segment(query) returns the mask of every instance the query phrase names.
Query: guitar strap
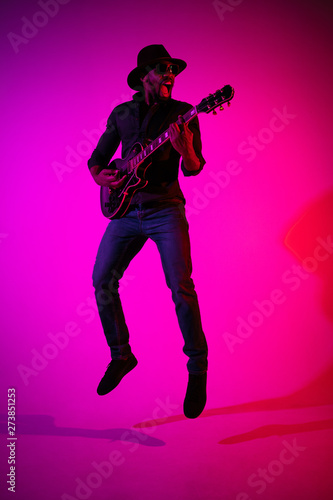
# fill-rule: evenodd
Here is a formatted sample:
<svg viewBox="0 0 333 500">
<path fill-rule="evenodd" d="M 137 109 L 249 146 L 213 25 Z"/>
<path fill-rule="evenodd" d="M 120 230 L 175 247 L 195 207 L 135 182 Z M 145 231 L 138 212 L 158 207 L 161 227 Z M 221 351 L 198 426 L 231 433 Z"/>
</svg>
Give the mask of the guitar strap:
<svg viewBox="0 0 333 500">
<path fill-rule="evenodd" d="M 161 107 L 160 103 L 154 103 L 149 109 L 144 119 L 139 132 L 140 139 L 141 143 L 147 146 L 151 141 L 147 134 L 152 118 Z M 158 130 L 155 135 L 159 135 L 163 130 L 164 132 L 165 125 L 174 113 L 174 109 L 172 105 L 171 107 L 158 127 Z M 183 110 L 179 110 L 177 115 L 183 114 Z"/>
<path fill-rule="evenodd" d="M 158 110 L 160 106 L 160 104 L 158 103 L 154 103 L 149 109 L 144 119 L 140 128 L 139 135 L 141 142 L 143 142 L 147 140 L 147 133 L 150 122 L 152 118 Z"/>
</svg>

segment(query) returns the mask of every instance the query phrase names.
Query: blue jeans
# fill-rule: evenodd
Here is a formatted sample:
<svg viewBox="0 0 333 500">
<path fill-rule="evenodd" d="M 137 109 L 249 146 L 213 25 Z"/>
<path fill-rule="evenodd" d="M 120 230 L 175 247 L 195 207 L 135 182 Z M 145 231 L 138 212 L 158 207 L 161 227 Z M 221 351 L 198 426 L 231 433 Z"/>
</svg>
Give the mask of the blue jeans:
<svg viewBox="0 0 333 500">
<path fill-rule="evenodd" d="M 171 291 L 179 324 L 184 340 L 184 353 L 189 357 L 187 368 L 190 373 L 203 373 L 207 371 L 207 343 L 203 332 L 197 296 L 191 276 L 192 268 L 188 227 L 183 204 L 158 209 L 154 208 L 146 209 L 140 206 L 130 211 L 122 218 L 112 220 L 108 225 L 99 247 L 93 273 L 93 282 L 98 309 L 106 339 L 111 351 L 111 359 L 126 359 L 131 352 L 129 341 L 129 335 L 118 291 L 119 287 L 119 281 L 131 261 L 142 248 L 148 238 L 152 239 L 156 244 L 159 251 L 167 285 Z"/>
</svg>

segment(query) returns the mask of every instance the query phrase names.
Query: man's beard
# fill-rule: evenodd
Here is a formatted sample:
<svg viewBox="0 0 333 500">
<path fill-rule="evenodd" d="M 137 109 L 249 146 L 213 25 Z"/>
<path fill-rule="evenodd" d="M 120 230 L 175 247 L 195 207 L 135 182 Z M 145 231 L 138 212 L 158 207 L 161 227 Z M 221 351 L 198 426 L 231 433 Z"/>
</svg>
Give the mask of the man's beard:
<svg viewBox="0 0 333 500">
<path fill-rule="evenodd" d="M 151 89 L 148 95 L 149 102 L 149 106 L 150 105 L 154 103 L 164 103 L 168 102 L 171 98 L 172 90 L 173 86 L 171 83 L 165 84 L 167 83 L 163 82 L 162 83 L 157 86 L 158 85 L 151 84 L 150 89 Z"/>
</svg>

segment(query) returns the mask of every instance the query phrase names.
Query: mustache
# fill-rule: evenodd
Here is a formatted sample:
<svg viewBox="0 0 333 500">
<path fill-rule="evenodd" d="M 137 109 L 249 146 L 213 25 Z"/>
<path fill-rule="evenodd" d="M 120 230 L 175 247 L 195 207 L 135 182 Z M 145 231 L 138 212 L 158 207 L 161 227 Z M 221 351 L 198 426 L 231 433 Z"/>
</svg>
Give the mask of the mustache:
<svg viewBox="0 0 333 500">
<path fill-rule="evenodd" d="M 167 77 L 163 79 L 161 83 L 168 83 L 172 84 L 174 83 L 174 79 L 170 78 L 171 77 Z"/>
</svg>

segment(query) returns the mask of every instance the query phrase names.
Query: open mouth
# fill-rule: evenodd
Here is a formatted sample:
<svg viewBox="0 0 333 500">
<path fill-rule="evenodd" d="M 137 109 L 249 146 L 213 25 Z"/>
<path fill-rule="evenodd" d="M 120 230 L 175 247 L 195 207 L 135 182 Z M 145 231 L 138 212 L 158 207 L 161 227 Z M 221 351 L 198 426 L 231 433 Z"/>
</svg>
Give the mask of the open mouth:
<svg viewBox="0 0 333 500">
<path fill-rule="evenodd" d="M 169 81 L 165 81 L 161 84 L 160 89 L 161 95 L 165 97 L 168 97 L 171 91 L 172 85 L 173 84 Z"/>
</svg>

